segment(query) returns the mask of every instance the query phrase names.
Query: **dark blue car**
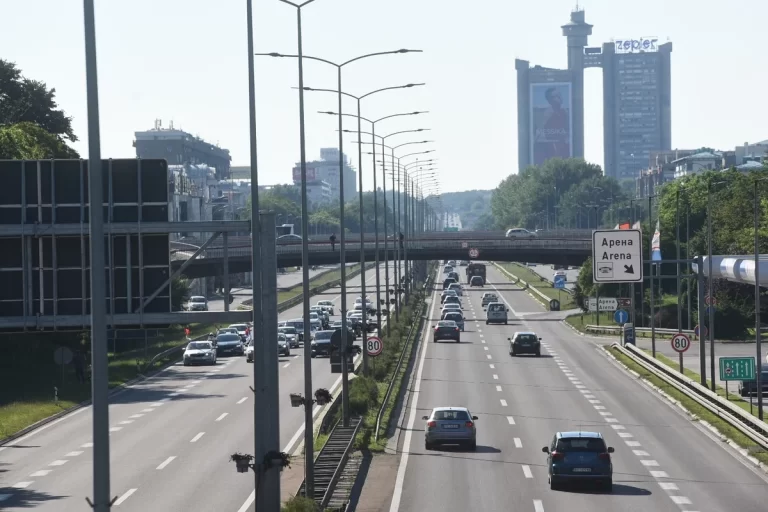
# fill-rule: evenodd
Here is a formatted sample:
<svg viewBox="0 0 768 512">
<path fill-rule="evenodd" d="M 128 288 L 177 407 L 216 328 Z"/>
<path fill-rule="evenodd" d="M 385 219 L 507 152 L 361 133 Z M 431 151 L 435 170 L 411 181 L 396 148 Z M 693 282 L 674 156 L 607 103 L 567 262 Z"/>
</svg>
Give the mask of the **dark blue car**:
<svg viewBox="0 0 768 512">
<path fill-rule="evenodd" d="M 602 434 L 595 432 L 574 431 L 556 433 L 549 446 L 545 446 L 542 451 L 548 454 L 547 463 L 550 489 L 556 490 L 561 484 L 572 483 L 596 483 L 609 493 L 612 489 L 612 463 L 610 454 L 614 452 L 613 447 L 607 447 Z"/>
</svg>

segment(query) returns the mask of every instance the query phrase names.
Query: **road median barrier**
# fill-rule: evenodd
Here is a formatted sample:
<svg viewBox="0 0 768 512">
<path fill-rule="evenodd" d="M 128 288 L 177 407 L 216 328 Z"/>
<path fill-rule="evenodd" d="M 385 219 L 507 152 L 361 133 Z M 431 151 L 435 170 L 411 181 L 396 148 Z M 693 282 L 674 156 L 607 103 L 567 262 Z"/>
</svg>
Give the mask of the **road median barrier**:
<svg viewBox="0 0 768 512">
<path fill-rule="evenodd" d="M 717 418 L 735 429 L 757 447 L 757 451 L 762 454 L 760 458 L 764 461 L 768 460 L 768 424 L 705 387 L 662 362 L 655 359 L 633 345 L 621 345 L 615 342 L 610 348 L 622 355 L 699 406 L 705 409 Z"/>
</svg>

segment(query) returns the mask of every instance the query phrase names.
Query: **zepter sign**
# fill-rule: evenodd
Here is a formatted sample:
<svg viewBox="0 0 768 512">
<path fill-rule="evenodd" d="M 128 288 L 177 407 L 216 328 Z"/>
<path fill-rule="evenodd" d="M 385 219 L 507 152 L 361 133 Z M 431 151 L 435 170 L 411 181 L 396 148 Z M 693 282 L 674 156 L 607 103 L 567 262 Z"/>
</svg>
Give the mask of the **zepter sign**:
<svg viewBox="0 0 768 512">
<path fill-rule="evenodd" d="M 652 53 L 658 51 L 658 38 L 649 36 L 645 36 L 637 39 L 615 39 L 615 51 L 617 54 L 636 53 Z"/>
</svg>

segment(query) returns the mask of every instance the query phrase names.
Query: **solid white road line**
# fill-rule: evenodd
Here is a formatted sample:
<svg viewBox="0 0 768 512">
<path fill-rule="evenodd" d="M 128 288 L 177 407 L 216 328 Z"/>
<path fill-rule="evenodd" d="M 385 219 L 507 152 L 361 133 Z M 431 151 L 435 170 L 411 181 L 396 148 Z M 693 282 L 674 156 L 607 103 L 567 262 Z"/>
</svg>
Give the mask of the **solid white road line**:
<svg viewBox="0 0 768 512">
<path fill-rule="evenodd" d="M 514 444 L 516 448 L 522 448 L 522 443 L 520 438 L 514 438 Z"/>
<path fill-rule="evenodd" d="M 162 470 L 163 469 L 171 463 L 176 457 L 177 456 L 170 456 L 164 461 L 155 469 L 160 470 Z"/>
<path fill-rule="evenodd" d="M 190 443 L 194 443 L 204 436 L 205 432 L 201 432 L 196 435 L 190 440 Z"/>
<path fill-rule="evenodd" d="M 250 510 L 250 506 L 254 503 L 255 499 L 255 490 L 251 492 L 251 493 L 244 503 L 238 511 L 239 512 L 247 512 Z"/>
<path fill-rule="evenodd" d="M 134 489 L 130 489 L 124 494 L 116 501 L 115 500 L 114 506 L 118 506 L 125 502 L 129 497 L 135 493 L 137 489 L 133 488 Z"/>
<path fill-rule="evenodd" d="M 228 414 L 229 413 L 223 413 L 214 421 L 218 422 L 224 419 Z"/>
<path fill-rule="evenodd" d="M 403 443 L 402 455 L 398 469 L 393 495 L 390 508 L 390 512 L 398 512 L 402 495 L 411 442 L 416 416 L 418 412 L 417 408 L 424 366 L 429 343 L 424 342 L 417 370 L 416 378 L 412 393 L 411 407 L 408 424 Z M 434 318 L 435 305 L 439 300 L 436 292 L 432 297 L 432 304 L 430 309 L 429 318 Z"/>
<path fill-rule="evenodd" d="M 534 478 L 533 477 L 532 470 L 531 472 L 530 466 L 526 465 L 522 465 L 522 468 L 525 478 L 530 479 Z"/>
</svg>

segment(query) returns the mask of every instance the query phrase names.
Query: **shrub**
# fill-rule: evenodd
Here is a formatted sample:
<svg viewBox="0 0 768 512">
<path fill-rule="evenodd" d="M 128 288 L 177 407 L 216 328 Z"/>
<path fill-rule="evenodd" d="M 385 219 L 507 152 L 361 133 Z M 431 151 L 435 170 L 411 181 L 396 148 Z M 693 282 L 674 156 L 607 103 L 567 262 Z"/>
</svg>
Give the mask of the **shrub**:
<svg viewBox="0 0 768 512">
<path fill-rule="evenodd" d="M 372 405 L 377 404 L 378 394 L 378 387 L 376 381 L 372 378 L 364 376 L 360 376 L 350 382 L 349 386 L 350 408 L 351 413 L 357 415 L 364 415 Z"/>
<path fill-rule="evenodd" d="M 282 512 L 321 512 L 320 507 L 311 499 L 297 495 L 289 499 L 282 507 Z"/>
</svg>

